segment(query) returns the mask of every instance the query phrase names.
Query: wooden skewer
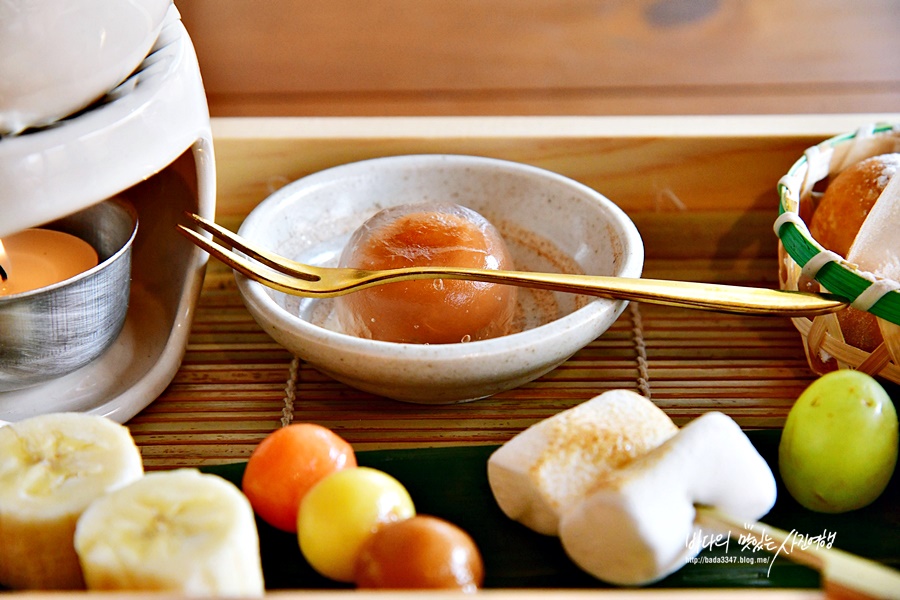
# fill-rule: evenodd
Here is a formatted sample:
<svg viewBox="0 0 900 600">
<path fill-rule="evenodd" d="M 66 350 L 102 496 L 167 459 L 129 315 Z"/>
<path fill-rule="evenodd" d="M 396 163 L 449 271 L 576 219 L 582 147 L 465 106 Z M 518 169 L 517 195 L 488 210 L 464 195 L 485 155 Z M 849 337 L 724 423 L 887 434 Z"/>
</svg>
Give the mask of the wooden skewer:
<svg viewBox="0 0 900 600">
<path fill-rule="evenodd" d="M 799 544 L 796 534 L 761 523 L 742 523 L 712 508 L 702 507 L 697 509 L 697 521 L 700 525 L 738 539 L 756 541 L 777 556 L 783 555 L 793 561 L 810 567 L 820 573 L 826 594 L 830 598 L 857 599 L 900 599 L 900 572 L 875 562 L 832 547 L 818 544 Z"/>
</svg>

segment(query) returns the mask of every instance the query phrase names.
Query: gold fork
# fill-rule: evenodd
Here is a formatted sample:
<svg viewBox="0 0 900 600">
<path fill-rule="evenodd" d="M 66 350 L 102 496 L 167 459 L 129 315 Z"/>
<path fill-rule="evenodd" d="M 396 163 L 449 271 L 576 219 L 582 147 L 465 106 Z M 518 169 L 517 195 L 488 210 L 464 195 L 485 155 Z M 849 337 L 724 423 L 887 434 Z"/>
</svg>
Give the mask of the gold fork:
<svg viewBox="0 0 900 600">
<path fill-rule="evenodd" d="M 178 229 L 195 244 L 233 269 L 266 286 L 292 295 L 310 297 L 332 297 L 391 282 L 421 279 L 459 279 L 511 285 L 688 308 L 756 315 L 789 316 L 810 316 L 837 311 L 846 306 L 845 302 L 832 296 L 809 293 L 717 284 L 605 276 L 509 271 L 448 267 L 416 267 L 388 270 L 369 271 L 350 268 L 317 267 L 293 261 L 253 245 L 232 232 L 195 214 L 186 214 L 199 227 L 226 242 L 247 256 L 242 256 L 189 228 L 179 224 Z"/>
</svg>

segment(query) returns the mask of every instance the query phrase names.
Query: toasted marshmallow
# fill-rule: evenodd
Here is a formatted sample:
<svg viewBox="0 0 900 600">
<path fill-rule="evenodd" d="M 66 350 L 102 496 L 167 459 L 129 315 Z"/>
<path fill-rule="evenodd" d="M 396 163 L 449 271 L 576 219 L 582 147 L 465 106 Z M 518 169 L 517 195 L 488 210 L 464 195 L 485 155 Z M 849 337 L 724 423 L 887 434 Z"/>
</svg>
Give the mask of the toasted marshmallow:
<svg viewBox="0 0 900 600">
<path fill-rule="evenodd" d="M 488 478 L 494 496 L 503 512 L 511 518 L 542 534 L 557 535 L 560 516 L 571 506 L 577 502 L 612 470 L 619 469 L 672 437 L 678 430 L 669 417 L 647 398 L 627 390 L 612 390 L 535 424 L 517 435 L 493 453 L 488 462 Z"/>
<path fill-rule="evenodd" d="M 770 510 L 776 499 L 776 484 L 770 468 L 735 422 L 722 413 L 710 412 L 692 421 L 666 442 L 618 470 L 611 471 L 580 501 L 563 513 L 559 527 L 560 539 L 568 556 L 585 571 L 609 583 L 632 586 L 652 583 L 677 570 L 700 551 L 700 545 L 690 542 L 703 533 L 695 522 L 696 505 L 712 506 L 739 520 L 755 521 Z"/>
</svg>

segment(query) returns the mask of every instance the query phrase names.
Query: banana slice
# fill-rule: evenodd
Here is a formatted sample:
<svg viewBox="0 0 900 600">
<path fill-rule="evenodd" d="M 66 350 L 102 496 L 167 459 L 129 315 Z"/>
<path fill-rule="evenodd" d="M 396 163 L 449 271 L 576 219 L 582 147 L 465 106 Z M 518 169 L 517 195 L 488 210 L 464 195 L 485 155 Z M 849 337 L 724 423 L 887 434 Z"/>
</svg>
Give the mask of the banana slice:
<svg viewBox="0 0 900 600">
<path fill-rule="evenodd" d="M 262 595 L 264 591 L 258 536 L 254 515 L 249 502 L 236 486 L 215 475 L 202 474 L 194 469 L 179 469 L 174 471 L 149 473 L 141 479 L 94 502 L 78 520 L 74 541 L 88 588 L 92 590 L 151 590 L 174 591 L 190 595 Z"/>
<path fill-rule="evenodd" d="M 107 492 L 139 479 L 143 474 L 141 457 L 127 428 L 103 417 L 72 413 L 55 413 L 30 418 L 0 427 L 0 584 L 19 589 L 80 589 L 84 587 L 82 574 L 72 541 L 77 519 L 90 503 Z"/>
<path fill-rule="evenodd" d="M 668 416 L 647 398 L 628 390 L 612 390 L 533 425 L 510 440 L 491 455 L 488 462 L 488 479 L 494 496 L 503 512 L 511 518 L 542 534 L 556 535 L 560 518 L 567 507 L 577 502 L 609 471 L 621 467 L 675 435 L 677 428 Z"/>
</svg>

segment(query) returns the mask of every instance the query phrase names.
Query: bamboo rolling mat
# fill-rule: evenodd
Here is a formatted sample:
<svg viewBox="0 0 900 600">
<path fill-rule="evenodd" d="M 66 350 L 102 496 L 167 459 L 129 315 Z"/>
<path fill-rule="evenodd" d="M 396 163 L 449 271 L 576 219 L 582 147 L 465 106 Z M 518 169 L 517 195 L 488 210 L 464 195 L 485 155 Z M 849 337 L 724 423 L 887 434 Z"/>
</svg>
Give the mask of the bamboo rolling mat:
<svg viewBox="0 0 900 600">
<path fill-rule="evenodd" d="M 428 406 L 401 403 L 362 393 L 329 379 L 290 355 L 259 328 L 243 305 L 230 271 L 211 259 L 181 368 L 162 395 L 128 423 L 150 469 L 244 461 L 263 437 L 289 420 L 316 422 L 332 428 L 360 450 L 502 443 L 532 423 L 617 387 L 646 393 L 680 425 L 712 408 L 729 414 L 745 428 L 780 428 L 793 402 L 815 377 L 807 365 L 800 335 L 788 318 L 738 316 L 646 305 L 630 306 L 607 332 L 540 380 L 484 400 L 462 405 Z M 217 172 L 216 221 L 235 232 L 252 208 L 285 183 L 334 165 L 385 155 L 424 153 L 474 154 L 518 161 L 553 170 L 602 191 L 630 215 L 644 239 L 646 277 L 777 287 L 777 241 L 772 229 L 777 203 L 775 184 L 805 149 L 825 138 L 873 122 L 894 122 L 895 115 L 851 115 L 844 116 L 703 118 L 457 118 L 215 119 Z"/>
<path fill-rule="evenodd" d="M 166 392 L 128 423 L 150 470 L 244 461 L 261 438 L 290 420 L 316 422 L 336 430 L 359 450 L 501 443 L 529 425 L 609 389 L 626 388 L 648 395 L 680 425 L 706 410 L 720 410 L 732 416 L 745 428 L 780 428 L 793 401 L 814 377 L 808 368 L 799 336 L 788 319 L 738 316 L 633 303 L 609 330 L 558 368 L 531 384 L 471 404 L 426 406 L 396 402 L 355 390 L 328 378 L 292 356 L 262 331 L 245 309 L 230 271 L 211 259 L 182 367 Z M 707 259 L 695 261 L 647 260 L 645 276 L 707 280 L 749 285 L 772 285 L 771 259 L 744 261 Z"/>
</svg>

